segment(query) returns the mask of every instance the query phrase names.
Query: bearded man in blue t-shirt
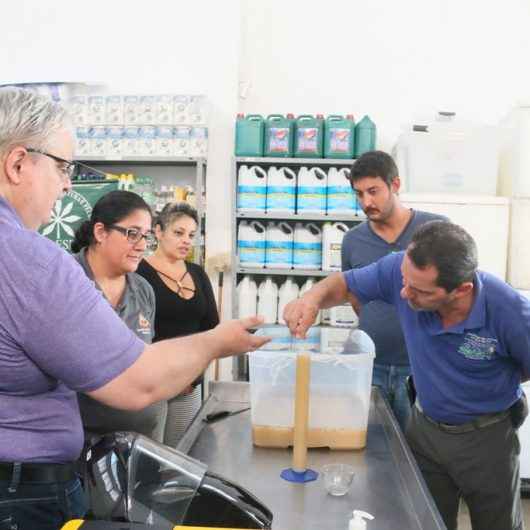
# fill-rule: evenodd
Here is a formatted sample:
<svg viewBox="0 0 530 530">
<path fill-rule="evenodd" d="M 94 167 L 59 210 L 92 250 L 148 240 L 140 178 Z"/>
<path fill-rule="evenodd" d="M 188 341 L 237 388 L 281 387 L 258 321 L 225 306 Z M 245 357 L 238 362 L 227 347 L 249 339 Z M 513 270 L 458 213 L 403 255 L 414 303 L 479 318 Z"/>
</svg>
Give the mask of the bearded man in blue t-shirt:
<svg viewBox="0 0 530 530">
<path fill-rule="evenodd" d="M 520 494 L 518 429 L 527 412 L 520 382 L 530 371 L 530 302 L 511 287 L 491 274 L 477 270 L 477 252 L 475 242 L 463 228 L 449 222 L 431 221 L 418 228 L 405 252 L 393 253 L 366 267 L 331 275 L 284 309 L 284 317 L 292 333 L 303 338 L 319 310 L 350 301 L 356 309 L 374 300 L 381 300 L 395 307 L 405 338 L 417 392 L 417 396 L 405 434 L 448 530 L 456 530 L 459 501 L 463 496 L 469 508 L 473 530 L 522 530 Z"/>
<path fill-rule="evenodd" d="M 434 220 L 448 220 L 444 216 L 411 209 L 401 204 L 398 195 L 401 183 L 396 164 L 390 155 L 382 151 L 371 151 L 365 153 L 354 162 L 350 175 L 351 185 L 368 220 L 351 229 L 344 237 L 341 250 L 343 271 L 364 267 L 389 254 L 405 250 L 410 242 L 414 231 L 424 223 Z M 380 300 L 375 300 L 363 306 L 359 318 L 359 328 L 367 333 L 373 340 L 376 348 L 376 355 L 373 372 L 373 385 L 377 386 L 388 402 L 401 428 L 405 430 L 411 410 L 407 394 L 405 381 L 410 374 L 410 365 L 406 346 L 396 310 L 392 305 Z"/>
</svg>

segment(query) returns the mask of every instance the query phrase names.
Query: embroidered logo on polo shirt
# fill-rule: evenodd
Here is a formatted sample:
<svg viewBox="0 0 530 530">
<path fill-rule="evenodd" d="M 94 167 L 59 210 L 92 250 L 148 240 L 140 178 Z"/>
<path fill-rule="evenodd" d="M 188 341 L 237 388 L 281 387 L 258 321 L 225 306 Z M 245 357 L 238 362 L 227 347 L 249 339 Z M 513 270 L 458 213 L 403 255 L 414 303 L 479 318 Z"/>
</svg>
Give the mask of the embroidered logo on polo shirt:
<svg viewBox="0 0 530 530">
<path fill-rule="evenodd" d="M 150 333 L 151 329 L 151 325 L 149 320 L 141 313 L 140 313 L 138 318 L 138 322 L 139 326 L 138 332 L 146 334 L 146 333 Z"/>
<path fill-rule="evenodd" d="M 491 360 L 495 357 L 498 340 L 490 337 L 482 337 L 473 333 L 467 333 L 464 337 L 463 342 L 458 349 L 458 352 L 468 359 L 475 360 Z"/>
</svg>

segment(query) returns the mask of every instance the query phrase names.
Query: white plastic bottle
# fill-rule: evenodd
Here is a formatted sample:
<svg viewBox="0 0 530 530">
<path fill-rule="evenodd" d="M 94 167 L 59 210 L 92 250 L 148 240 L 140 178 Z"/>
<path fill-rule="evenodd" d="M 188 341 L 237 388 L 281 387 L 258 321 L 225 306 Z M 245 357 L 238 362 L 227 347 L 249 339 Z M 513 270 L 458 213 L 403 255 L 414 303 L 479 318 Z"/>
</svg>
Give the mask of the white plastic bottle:
<svg viewBox="0 0 530 530">
<path fill-rule="evenodd" d="M 294 233 L 293 258 L 293 268 L 297 269 L 320 270 L 322 265 L 322 233 L 319 227 L 312 223 L 304 225 L 300 223 L 296 223 Z"/>
<path fill-rule="evenodd" d="M 249 276 L 244 276 L 237 286 L 238 317 L 241 318 L 257 315 L 257 286 L 255 281 Z"/>
<path fill-rule="evenodd" d="M 322 228 L 322 270 L 329 271 L 341 271 L 341 250 L 343 237 L 349 230 L 348 226 L 343 223 L 325 223 Z"/>
<path fill-rule="evenodd" d="M 299 293 L 299 297 L 301 297 L 315 285 L 316 281 L 312 278 L 308 278 L 305 283 L 304 283 L 300 289 Z M 315 320 L 315 321 L 314 325 L 318 325 L 321 323 L 322 319 L 322 311 L 319 311 Z"/>
<path fill-rule="evenodd" d="M 263 268 L 265 265 L 265 227 L 257 221 L 240 221 L 238 229 L 238 253 L 241 266 L 248 267 Z"/>
<path fill-rule="evenodd" d="M 267 212 L 271 212 L 279 214 L 290 215 L 295 213 L 296 191 L 296 173 L 287 167 L 277 168 L 273 166 L 269 168 L 267 179 L 267 189 L 266 208 Z"/>
<path fill-rule="evenodd" d="M 338 169 L 333 167 L 328 170 L 327 187 L 327 203 L 326 210 L 329 215 L 340 214 L 354 215 L 355 211 L 355 197 L 350 182 L 348 178 L 349 174 L 349 168 L 344 168 Z"/>
<path fill-rule="evenodd" d="M 330 325 L 336 327 L 346 327 L 350 328 L 358 326 L 359 321 L 356 313 L 350 303 L 345 304 L 332 307 L 329 311 L 330 319 Z"/>
<path fill-rule="evenodd" d="M 247 167 L 245 164 L 239 167 L 238 175 L 236 208 L 239 212 L 254 213 L 265 213 L 266 202 L 267 174 L 264 169 L 257 166 Z"/>
<path fill-rule="evenodd" d="M 258 303 L 257 308 L 258 314 L 263 316 L 265 324 L 277 324 L 278 296 L 278 287 L 271 277 L 267 277 L 259 286 L 258 291 Z"/>
<path fill-rule="evenodd" d="M 304 166 L 300 168 L 298 176 L 297 191 L 297 213 L 302 214 L 306 213 L 317 214 L 325 214 L 326 206 L 327 174 L 321 169 L 317 167 L 308 168 Z"/>
<path fill-rule="evenodd" d="M 265 265 L 268 268 L 292 269 L 293 261 L 293 238 L 294 234 L 292 228 L 288 223 L 284 222 L 277 223 L 269 222 L 266 231 L 266 242 Z"/>
<path fill-rule="evenodd" d="M 351 530 L 366 530 L 367 526 L 366 520 L 375 520 L 374 516 L 366 512 L 359 510 L 353 510 L 353 519 L 350 519 L 348 529 Z"/>
<path fill-rule="evenodd" d="M 286 305 L 293 300 L 298 298 L 300 289 L 299 289 L 298 285 L 294 282 L 292 278 L 287 278 L 285 282 L 281 285 L 279 290 L 278 309 L 278 321 L 281 325 L 286 323 L 283 317 L 283 312 Z"/>
</svg>

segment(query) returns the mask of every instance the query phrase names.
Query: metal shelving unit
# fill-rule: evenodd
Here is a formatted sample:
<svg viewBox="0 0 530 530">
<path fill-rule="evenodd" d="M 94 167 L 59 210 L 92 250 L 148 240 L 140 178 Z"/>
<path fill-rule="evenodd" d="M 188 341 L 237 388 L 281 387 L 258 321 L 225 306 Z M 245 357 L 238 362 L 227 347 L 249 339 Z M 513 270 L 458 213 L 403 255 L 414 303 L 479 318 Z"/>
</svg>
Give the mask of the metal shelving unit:
<svg viewBox="0 0 530 530">
<path fill-rule="evenodd" d="M 318 270 L 302 269 L 282 269 L 260 268 L 246 268 L 240 266 L 236 268 L 236 274 L 265 275 L 295 276 L 318 277 L 325 277 L 332 273 L 329 271 Z"/>
<path fill-rule="evenodd" d="M 293 158 L 271 157 L 236 157 L 235 159 L 236 163 L 246 164 L 267 165 L 294 165 L 298 166 L 302 165 L 321 166 L 350 166 L 354 163 L 355 159 L 338 159 L 306 158 Z"/>
<path fill-rule="evenodd" d="M 299 277 L 304 281 L 309 277 L 322 278 L 328 276 L 332 272 L 320 270 L 255 268 L 245 267 L 239 264 L 237 244 L 237 236 L 239 221 L 246 220 L 303 222 L 344 222 L 351 226 L 365 219 L 353 214 L 349 215 L 339 214 L 335 215 L 311 214 L 290 214 L 237 212 L 236 208 L 237 202 L 237 179 L 239 167 L 244 164 L 261 166 L 266 169 L 271 166 L 296 168 L 304 166 L 319 167 L 325 170 L 331 167 L 337 167 L 352 166 L 354 159 L 283 158 L 269 157 L 235 157 L 232 168 L 231 186 L 232 192 L 232 272 L 232 314 L 236 318 L 237 296 L 236 286 L 244 275 L 249 275 L 261 278 L 268 276 L 273 276 L 277 279 L 289 277 Z M 244 357 L 234 358 L 233 365 L 233 375 L 235 380 L 246 378 L 246 365 Z"/>
<path fill-rule="evenodd" d="M 300 221 L 311 221 L 334 222 L 343 221 L 362 222 L 364 218 L 354 215 L 346 215 L 342 214 L 332 215 L 306 214 L 293 214 L 287 217 L 285 214 L 269 213 L 261 213 L 253 214 L 246 212 L 236 212 L 236 218 L 240 219 L 273 220 L 286 220 L 299 222 Z"/>
<path fill-rule="evenodd" d="M 75 159 L 82 163 L 99 168 L 107 166 L 113 169 L 107 172 L 117 171 L 115 168 L 125 168 L 131 166 L 151 166 L 161 168 L 172 178 L 171 173 L 171 168 L 180 167 L 187 167 L 194 168 L 194 185 L 197 204 L 197 211 L 199 220 L 197 233 L 201 235 L 198 244 L 195 248 L 194 259 L 196 263 L 202 264 L 204 260 L 204 241 L 206 204 L 205 203 L 207 159 L 202 157 L 162 157 L 136 156 L 133 158 L 121 157 L 123 158 L 115 158 L 84 156 Z M 177 181 L 179 177 L 174 177 Z"/>
</svg>

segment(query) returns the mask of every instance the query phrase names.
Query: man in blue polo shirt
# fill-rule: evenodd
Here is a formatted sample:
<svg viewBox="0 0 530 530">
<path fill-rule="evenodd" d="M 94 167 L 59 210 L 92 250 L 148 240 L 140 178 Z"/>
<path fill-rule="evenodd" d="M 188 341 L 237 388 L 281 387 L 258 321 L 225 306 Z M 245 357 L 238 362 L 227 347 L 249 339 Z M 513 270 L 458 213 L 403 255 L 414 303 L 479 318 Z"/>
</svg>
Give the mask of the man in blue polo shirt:
<svg viewBox="0 0 530 530">
<path fill-rule="evenodd" d="M 469 506 L 473 530 L 519 530 L 523 528 L 519 492 L 519 445 L 517 429 L 525 415 L 520 412 L 523 398 L 520 383 L 523 375 L 530 373 L 530 303 L 509 286 L 490 274 L 477 270 L 477 254 L 475 242 L 463 228 L 448 222 L 432 221 L 418 228 L 406 251 L 389 255 L 366 267 L 332 275 L 318 284 L 301 298 L 288 304 L 283 315 L 293 335 L 304 336 L 319 310 L 349 301 L 355 308 L 374 300 L 381 300 L 393 305 L 397 310 L 407 346 L 418 396 L 405 434 L 448 530 L 456 530 L 459 501 L 462 495 Z"/>
</svg>

